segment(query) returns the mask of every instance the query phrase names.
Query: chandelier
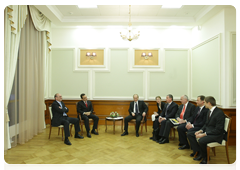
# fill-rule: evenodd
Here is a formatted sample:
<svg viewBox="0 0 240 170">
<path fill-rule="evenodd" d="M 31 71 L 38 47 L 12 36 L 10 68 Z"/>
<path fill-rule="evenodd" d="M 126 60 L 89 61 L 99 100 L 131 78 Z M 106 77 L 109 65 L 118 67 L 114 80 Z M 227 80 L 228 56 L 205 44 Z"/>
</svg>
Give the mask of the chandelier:
<svg viewBox="0 0 240 170">
<path fill-rule="evenodd" d="M 134 34 L 132 31 L 131 14 L 131 5 L 129 5 L 129 22 L 128 27 L 129 25 L 128 30 L 126 35 L 123 35 L 120 31 L 120 37 L 121 35 L 122 39 L 126 40 L 126 39 L 130 41 L 134 40 L 132 39 L 136 39 L 140 36 L 140 32 L 139 30 L 137 34 Z"/>
</svg>

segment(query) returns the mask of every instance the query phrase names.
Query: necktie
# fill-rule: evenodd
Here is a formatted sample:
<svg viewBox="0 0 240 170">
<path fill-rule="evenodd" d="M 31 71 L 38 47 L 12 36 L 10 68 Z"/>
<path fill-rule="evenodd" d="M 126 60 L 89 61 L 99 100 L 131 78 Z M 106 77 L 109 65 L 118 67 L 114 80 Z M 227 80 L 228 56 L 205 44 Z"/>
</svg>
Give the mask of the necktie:
<svg viewBox="0 0 240 170">
<path fill-rule="evenodd" d="M 137 116 L 138 113 L 138 106 L 136 101 L 135 106 L 135 110 Z"/>
<path fill-rule="evenodd" d="M 67 116 L 67 115 L 64 111 L 63 116 Z M 62 109 L 62 105 L 60 101 L 59 103 Z"/>
<path fill-rule="evenodd" d="M 198 117 L 200 113 L 201 108 L 199 106 L 199 110 L 195 119 L 193 123 L 194 125 L 196 121 L 196 120 Z"/>
<path fill-rule="evenodd" d="M 209 121 L 210 117 L 211 111 L 209 111 L 208 118 Z"/>
<path fill-rule="evenodd" d="M 167 116 L 167 111 L 170 104 L 167 104 L 166 113 L 165 111 L 165 116 Z"/>
<path fill-rule="evenodd" d="M 85 102 L 86 107 L 88 107 L 87 102 Z"/>
<path fill-rule="evenodd" d="M 183 119 L 183 116 L 185 112 L 185 104 L 183 108 L 183 109 L 180 115 L 180 119 Z"/>
</svg>

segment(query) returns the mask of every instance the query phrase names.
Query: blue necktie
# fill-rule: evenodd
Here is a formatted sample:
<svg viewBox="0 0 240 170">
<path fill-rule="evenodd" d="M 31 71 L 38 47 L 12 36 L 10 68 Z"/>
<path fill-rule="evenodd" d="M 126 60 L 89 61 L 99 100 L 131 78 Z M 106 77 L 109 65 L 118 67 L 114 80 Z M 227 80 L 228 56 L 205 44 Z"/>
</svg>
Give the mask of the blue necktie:
<svg viewBox="0 0 240 170">
<path fill-rule="evenodd" d="M 64 111 L 63 116 L 67 116 L 67 115 Z M 60 101 L 59 103 L 62 109 L 62 105 Z"/>
</svg>

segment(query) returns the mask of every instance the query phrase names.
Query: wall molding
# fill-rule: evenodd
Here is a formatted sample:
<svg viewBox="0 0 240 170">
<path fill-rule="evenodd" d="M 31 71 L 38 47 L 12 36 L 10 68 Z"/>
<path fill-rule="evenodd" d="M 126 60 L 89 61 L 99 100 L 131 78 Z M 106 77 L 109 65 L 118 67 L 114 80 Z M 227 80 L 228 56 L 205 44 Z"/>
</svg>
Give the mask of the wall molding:
<svg viewBox="0 0 240 170">
<path fill-rule="evenodd" d="M 229 32 L 230 40 L 229 48 L 230 64 L 229 74 L 228 77 L 229 75 L 229 84 L 230 82 L 229 87 L 229 106 L 232 107 L 236 107 L 236 98 L 234 98 L 234 94 L 233 96 L 234 93 L 233 82 L 233 71 L 234 73 L 233 67 L 234 63 L 235 65 L 237 64 L 232 61 L 234 61 L 233 54 L 233 42 L 232 44 L 233 39 L 233 35 L 237 36 L 236 35 L 236 32 L 235 31 L 233 32 Z M 236 94 L 236 91 L 235 92 Z"/>
<path fill-rule="evenodd" d="M 144 72 L 146 70 L 156 72 L 165 72 L 165 56 L 164 49 L 162 48 L 129 48 L 128 51 L 128 72 Z M 135 50 L 158 50 L 158 65 L 155 66 L 151 65 L 135 65 Z"/>
<path fill-rule="evenodd" d="M 73 71 L 75 72 L 84 71 L 91 69 L 107 71 L 109 71 L 109 64 L 110 66 L 109 60 L 108 49 L 103 47 L 94 47 L 90 48 L 82 47 L 78 47 L 76 48 L 75 49 L 74 61 L 73 65 L 74 67 Z M 88 49 L 90 50 L 95 49 L 100 50 L 104 50 L 104 65 L 80 65 L 80 54 L 81 50 L 86 50 Z"/>
<path fill-rule="evenodd" d="M 218 34 L 202 42 L 195 46 L 190 49 L 190 55 L 191 59 L 190 57 L 191 65 L 190 63 L 191 67 L 190 65 L 191 72 L 190 77 L 191 81 L 190 86 L 191 86 L 191 90 L 190 95 L 191 93 L 190 99 L 193 99 L 197 97 L 198 96 L 193 96 L 192 85 L 192 78 L 193 80 L 192 76 L 193 76 L 192 74 L 193 70 L 192 66 L 193 56 L 193 50 L 194 50 L 212 41 L 216 39 L 218 39 L 218 51 L 219 67 L 218 69 L 219 73 L 219 83 L 218 81 L 219 86 L 219 90 L 218 92 L 219 96 L 219 100 L 216 100 L 216 103 L 221 106 L 222 106 L 221 99 L 222 96 L 221 87 L 222 76 L 221 69 L 222 64 L 221 59 L 221 55 L 222 57 L 221 53 L 222 49 L 221 44 L 221 33 Z"/>
</svg>

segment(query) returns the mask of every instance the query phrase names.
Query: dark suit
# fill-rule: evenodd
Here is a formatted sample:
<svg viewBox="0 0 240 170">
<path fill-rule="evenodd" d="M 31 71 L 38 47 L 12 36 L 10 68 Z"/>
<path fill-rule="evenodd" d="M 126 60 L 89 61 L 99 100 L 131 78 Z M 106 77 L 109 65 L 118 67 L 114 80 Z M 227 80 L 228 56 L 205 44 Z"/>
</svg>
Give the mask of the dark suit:
<svg viewBox="0 0 240 170">
<path fill-rule="evenodd" d="M 163 117 L 167 118 L 165 119 L 167 120 L 163 120 L 161 123 L 161 126 L 159 130 L 159 134 L 158 132 L 159 136 L 161 136 L 162 138 L 165 129 L 166 123 L 167 122 L 169 121 L 169 118 L 174 118 L 176 113 L 178 109 L 178 105 L 174 102 L 173 101 L 170 105 L 167 103 L 164 108 L 160 116 Z"/>
<path fill-rule="evenodd" d="M 222 110 L 216 107 L 213 111 L 209 119 L 209 115 L 210 111 L 208 113 L 207 120 L 203 127 L 199 130 L 203 130 L 203 134 L 204 133 L 206 132 L 207 136 L 205 136 L 199 139 L 199 140 L 197 143 L 196 137 L 194 133 L 188 133 L 187 135 L 191 146 L 194 152 L 199 151 L 204 159 L 205 158 L 207 157 L 207 144 L 212 142 L 216 142 L 221 143 L 223 139 L 224 130 L 225 116 Z"/>
<path fill-rule="evenodd" d="M 161 124 L 161 130 L 160 128 L 159 136 L 164 136 L 162 137 L 168 138 L 169 136 L 170 131 L 173 126 L 174 128 L 174 126 L 171 122 L 170 120 L 165 120 L 167 121 L 162 121 Z M 188 121 L 193 114 L 195 107 L 196 106 L 189 102 L 188 101 L 187 107 L 185 109 L 184 116 L 183 114 L 183 119 Z M 183 109 L 184 105 L 182 105 L 184 104 L 180 105 L 176 114 L 175 113 L 175 118 L 181 117 L 180 116 L 180 115 Z M 162 125 L 164 125 L 164 128 L 162 128 Z M 185 124 L 186 126 L 186 123 L 182 123 Z"/>
<path fill-rule="evenodd" d="M 158 112 L 157 111 L 158 115 L 156 116 L 155 117 L 155 121 L 153 121 L 153 129 L 157 129 L 159 127 L 159 123 L 158 120 L 159 116 L 162 112 L 166 104 L 165 102 L 161 102 L 160 106 L 158 102 L 157 104 Z"/>
<path fill-rule="evenodd" d="M 86 131 L 88 132 L 90 131 L 89 122 L 89 118 L 92 118 L 94 122 L 93 129 L 93 130 L 97 129 L 97 127 L 99 119 L 96 115 L 92 114 L 93 113 L 93 109 L 91 101 L 88 101 L 87 99 L 87 108 L 86 106 L 84 102 L 85 101 L 79 101 L 77 105 L 77 112 L 81 114 L 81 119 L 84 120 Z M 88 116 L 84 114 L 83 113 L 85 112 L 90 112 L 92 113 Z"/>
<path fill-rule="evenodd" d="M 200 112 L 200 107 L 196 107 L 194 111 L 194 113 L 191 117 L 188 122 L 190 122 L 194 127 L 188 130 L 186 127 L 186 124 L 182 124 L 178 126 L 177 131 L 178 129 L 179 141 L 180 143 L 184 145 L 189 145 L 188 142 L 186 134 L 186 132 L 190 133 L 191 132 L 195 132 L 199 130 L 205 124 L 207 116 L 207 112 L 209 111 L 204 105 Z"/>
<path fill-rule="evenodd" d="M 132 120 L 132 119 L 136 119 L 136 132 L 138 132 L 141 121 L 143 117 L 142 115 L 144 111 L 147 115 L 148 109 L 148 108 L 144 101 L 138 101 L 138 107 L 139 113 L 136 113 L 135 111 L 135 116 L 132 116 L 132 112 L 134 112 L 134 106 L 135 108 L 134 103 L 136 102 L 132 101 L 130 104 L 129 111 L 128 109 L 129 113 L 129 116 L 125 117 L 124 121 L 125 125 L 124 128 L 125 132 L 128 132 L 128 122 Z M 146 115 L 145 118 L 146 120 Z"/>
<path fill-rule="evenodd" d="M 63 116 L 63 112 L 64 113 L 68 114 L 67 113 L 69 110 L 65 105 L 63 102 L 61 102 L 62 106 L 61 110 L 59 107 L 61 107 L 59 103 L 56 101 L 55 100 L 52 104 L 52 112 L 53 116 L 51 122 L 51 123 L 53 126 L 57 126 L 64 125 L 64 129 L 65 137 L 69 137 L 70 136 L 69 127 L 69 123 L 70 123 L 74 124 L 75 130 L 75 134 L 77 134 L 80 130 L 79 124 L 79 120 L 76 118 L 71 118 L 67 116 Z"/>
</svg>

